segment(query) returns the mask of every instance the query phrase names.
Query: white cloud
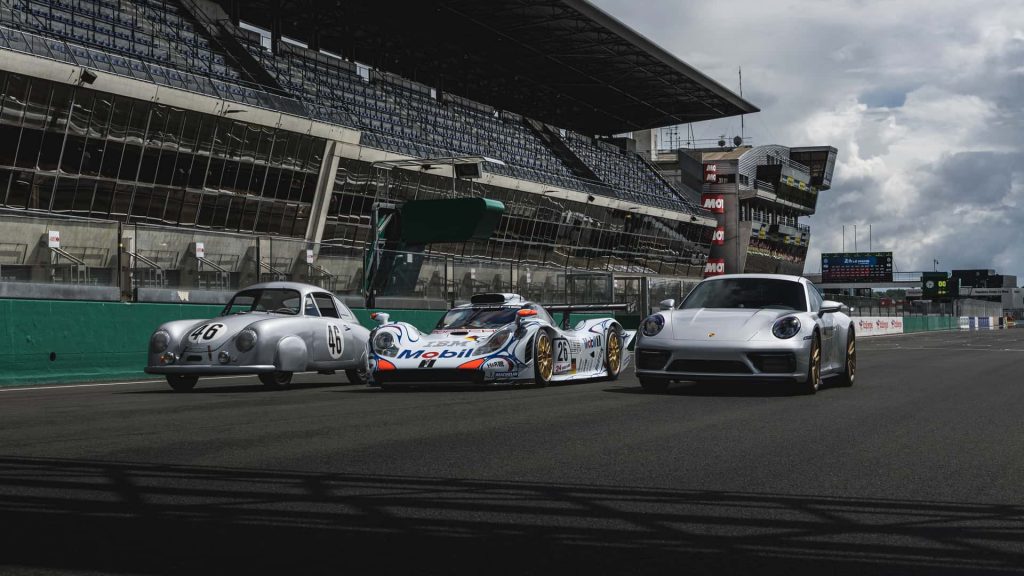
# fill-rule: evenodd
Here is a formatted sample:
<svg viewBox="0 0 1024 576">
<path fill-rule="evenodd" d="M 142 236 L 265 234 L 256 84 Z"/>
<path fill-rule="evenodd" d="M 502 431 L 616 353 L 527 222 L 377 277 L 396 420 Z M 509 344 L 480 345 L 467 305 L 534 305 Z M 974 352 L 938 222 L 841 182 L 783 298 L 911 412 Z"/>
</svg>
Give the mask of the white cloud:
<svg viewBox="0 0 1024 576">
<path fill-rule="evenodd" d="M 807 270 L 818 270 L 820 252 L 841 250 L 843 224 L 848 225 L 847 248 L 852 246 L 852 225 L 858 225 L 859 243 L 866 240 L 866 226 L 871 224 L 874 249 L 892 249 L 902 270 L 930 270 L 934 258 L 947 268 L 990 268 L 1024 277 L 1024 226 L 1024 176 L 1020 170 L 1024 163 L 1024 13 L 1018 0 L 947 2 L 926 1 L 840 0 L 829 2 L 769 2 L 746 0 L 723 3 L 669 0 L 595 0 L 599 6 L 726 86 L 737 89 L 736 69 L 743 66 L 745 96 L 763 110 L 746 118 L 746 135 L 753 144 L 832 145 L 840 150 L 831 190 L 822 194 L 817 214 L 809 219 L 812 235 Z M 738 118 L 693 125 L 699 139 L 738 133 Z"/>
</svg>

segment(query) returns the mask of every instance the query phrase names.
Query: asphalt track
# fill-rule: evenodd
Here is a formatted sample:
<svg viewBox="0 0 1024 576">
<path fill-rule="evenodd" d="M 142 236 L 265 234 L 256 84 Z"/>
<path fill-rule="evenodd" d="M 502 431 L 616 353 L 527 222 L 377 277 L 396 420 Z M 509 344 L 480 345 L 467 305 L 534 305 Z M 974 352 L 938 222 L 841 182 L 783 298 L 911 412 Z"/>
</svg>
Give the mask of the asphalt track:
<svg viewBox="0 0 1024 576">
<path fill-rule="evenodd" d="M 559 387 L 469 391 L 385 392 L 342 384 L 344 377 L 307 376 L 294 389 L 268 392 L 249 378 L 203 381 L 193 394 L 173 394 L 162 382 L 0 391 L 0 573 L 357 574 L 704 574 L 965 574 L 1024 573 L 1024 329 L 975 333 L 936 333 L 860 340 L 860 371 L 854 388 L 827 388 L 808 398 L 761 386 L 681 386 L 659 395 L 641 393 L 634 377 Z"/>
</svg>

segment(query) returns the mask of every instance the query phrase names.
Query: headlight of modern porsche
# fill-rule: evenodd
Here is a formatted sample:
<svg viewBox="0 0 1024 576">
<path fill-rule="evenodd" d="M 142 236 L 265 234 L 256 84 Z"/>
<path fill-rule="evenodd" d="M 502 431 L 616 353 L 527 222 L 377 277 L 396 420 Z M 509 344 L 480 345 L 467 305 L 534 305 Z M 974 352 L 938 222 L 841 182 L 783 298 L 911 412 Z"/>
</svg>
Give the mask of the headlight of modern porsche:
<svg viewBox="0 0 1024 576">
<path fill-rule="evenodd" d="M 781 339 L 786 339 L 791 338 L 800 332 L 801 326 L 800 320 L 796 317 L 792 316 L 787 316 L 776 321 L 772 329 L 772 333 L 777 337 Z"/>
<path fill-rule="evenodd" d="M 665 320 L 663 316 L 659 314 L 655 314 L 650 316 L 644 320 L 641 327 L 643 335 L 650 337 L 654 336 L 661 332 L 665 324 Z"/>
<path fill-rule="evenodd" d="M 474 351 L 474 355 L 480 355 L 492 353 L 502 348 L 511 336 L 513 331 L 511 328 L 504 328 L 494 333 L 479 347 Z"/>
<path fill-rule="evenodd" d="M 171 341 L 171 336 L 166 330 L 158 330 L 152 334 L 150 342 L 150 347 L 153 352 L 158 353 L 166 351 Z"/>
<path fill-rule="evenodd" d="M 241 352 L 246 352 L 252 349 L 255 345 L 258 339 L 256 331 L 250 328 L 246 328 L 239 332 L 235 341 L 236 348 Z"/>
<path fill-rule="evenodd" d="M 395 356 L 397 353 L 396 341 L 394 335 L 388 331 L 377 332 L 372 341 L 372 345 L 375 352 L 384 356 Z"/>
</svg>

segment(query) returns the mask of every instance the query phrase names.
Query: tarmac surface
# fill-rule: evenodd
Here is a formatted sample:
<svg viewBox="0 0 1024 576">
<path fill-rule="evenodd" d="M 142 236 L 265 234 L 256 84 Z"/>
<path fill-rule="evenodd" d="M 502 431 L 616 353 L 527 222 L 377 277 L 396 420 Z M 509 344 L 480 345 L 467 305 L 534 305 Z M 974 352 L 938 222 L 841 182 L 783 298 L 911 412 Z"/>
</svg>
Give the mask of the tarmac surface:
<svg viewBox="0 0 1024 576">
<path fill-rule="evenodd" d="M 859 339 L 859 374 L 853 388 L 827 387 L 811 397 L 764 385 L 678 385 L 663 394 L 643 393 L 630 369 L 620 380 L 540 388 L 387 392 L 346 384 L 344 376 L 301 375 L 290 390 L 265 390 L 253 377 L 201 381 L 194 393 L 173 393 L 162 381 L 0 390 L 0 574 L 364 574 L 656 574 L 791 574 L 809 571 L 838 574 L 1024 574 L 1024 329 L 1003 331 L 923 334 Z"/>
</svg>

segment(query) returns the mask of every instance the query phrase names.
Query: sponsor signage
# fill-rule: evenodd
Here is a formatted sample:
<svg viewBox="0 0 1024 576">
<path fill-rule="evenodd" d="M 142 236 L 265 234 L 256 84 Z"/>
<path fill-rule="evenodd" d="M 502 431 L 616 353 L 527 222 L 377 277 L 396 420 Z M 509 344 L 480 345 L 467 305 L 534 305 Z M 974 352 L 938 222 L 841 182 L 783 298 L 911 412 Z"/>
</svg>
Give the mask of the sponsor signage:
<svg viewBox="0 0 1024 576">
<path fill-rule="evenodd" d="M 859 252 L 855 253 L 823 253 L 821 257 L 822 283 L 836 283 L 840 282 L 853 283 L 866 283 L 889 282 L 893 281 L 893 258 L 891 252 Z"/>
<path fill-rule="evenodd" d="M 60 249 L 60 232 L 56 230 L 49 230 L 48 233 L 48 247 Z"/>
<path fill-rule="evenodd" d="M 307 249 L 306 252 L 306 260 L 307 264 L 311 264 L 310 265 L 314 263 L 314 253 L 313 249 Z"/>
<path fill-rule="evenodd" d="M 715 214 L 722 214 L 725 212 L 724 207 L 724 195 L 720 194 L 704 194 L 702 197 L 702 206 Z"/>
<path fill-rule="evenodd" d="M 198 259 L 205 259 L 205 247 L 203 242 L 195 242 L 195 257 Z"/>
<path fill-rule="evenodd" d="M 868 316 L 864 317 L 854 317 L 856 337 L 901 334 L 904 332 L 903 318 L 899 317 L 875 317 Z"/>
<path fill-rule="evenodd" d="M 725 229 L 722 225 L 716 228 L 713 234 L 711 243 L 714 245 L 724 245 L 725 235 Z"/>
<path fill-rule="evenodd" d="M 725 258 L 709 258 L 706 263 L 704 273 L 704 278 L 725 274 Z"/>
<path fill-rule="evenodd" d="M 718 177 L 718 169 L 717 164 L 704 164 L 703 166 L 704 182 L 712 184 L 717 183 Z"/>
</svg>

